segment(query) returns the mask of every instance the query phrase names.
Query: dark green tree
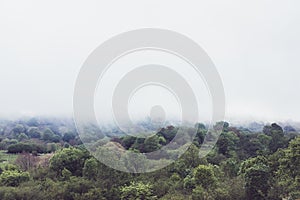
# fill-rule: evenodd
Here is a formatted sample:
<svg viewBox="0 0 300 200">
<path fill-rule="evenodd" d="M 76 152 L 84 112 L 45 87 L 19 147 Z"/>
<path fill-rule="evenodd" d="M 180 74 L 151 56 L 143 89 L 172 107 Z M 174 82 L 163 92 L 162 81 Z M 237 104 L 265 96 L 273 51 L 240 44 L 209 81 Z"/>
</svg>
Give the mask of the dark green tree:
<svg viewBox="0 0 300 200">
<path fill-rule="evenodd" d="M 89 156 L 88 151 L 77 148 L 71 147 L 69 148 L 65 148 L 61 150 L 56 152 L 50 161 L 50 168 L 56 172 L 57 172 L 57 174 L 61 175 L 62 170 L 66 168 L 68 170 L 75 176 L 81 176 L 85 161 L 89 158 Z"/>
<path fill-rule="evenodd" d="M 246 195 L 247 199 L 252 200 L 256 200 L 267 199 L 268 190 L 270 189 L 270 169 L 268 165 L 268 161 L 265 157 L 259 156 L 258 157 L 249 159 L 243 162 L 241 166 L 241 172 L 243 175 L 245 179 L 245 183 Z"/>
</svg>

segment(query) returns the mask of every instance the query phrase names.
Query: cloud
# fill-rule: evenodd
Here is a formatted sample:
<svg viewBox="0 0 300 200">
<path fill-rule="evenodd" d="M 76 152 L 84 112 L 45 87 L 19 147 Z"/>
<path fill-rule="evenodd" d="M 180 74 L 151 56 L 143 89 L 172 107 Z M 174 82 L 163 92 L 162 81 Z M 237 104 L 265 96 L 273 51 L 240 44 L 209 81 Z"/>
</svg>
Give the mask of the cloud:
<svg viewBox="0 0 300 200">
<path fill-rule="evenodd" d="M 112 36 L 130 30 L 145 27 L 153 27 L 170 29 L 186 35 L 200 44 L 212 58 L 221 75 L 224 84 L 227 101 L 228 117 L 253 116 L 260 118 L 292 119 L 300 121 L 300 97 L 299 90 L 300 80 L 298 76 L 300 72 L 298 55 L 300 51 L 300 15 L 298 11 L 300 4 L 298 0 L 278 1 L 257 0 L 245 2 L 235 0 L 225 1 L 196 1 L 185 2 L 172 0 L 144 2 L 136 0 L 128 2 L 110 1 L 103 3 L 99 1 L 76 2 L 72 1 L 60 1 L 42 2 L 32 1 L 1 1 L 0 10 L 0 25 L 1 29 L 0 46 L 0 90 L 1 94 L 0 103 L 0 113 L 4 116 L 22 114 L 24 110 L 28 113 L 34 113 L 40 115 L 60 115 L 72 113 L 72 101 L 73 89 L 77 74 L 82 64 L 93 49 Z"/>
</svg>

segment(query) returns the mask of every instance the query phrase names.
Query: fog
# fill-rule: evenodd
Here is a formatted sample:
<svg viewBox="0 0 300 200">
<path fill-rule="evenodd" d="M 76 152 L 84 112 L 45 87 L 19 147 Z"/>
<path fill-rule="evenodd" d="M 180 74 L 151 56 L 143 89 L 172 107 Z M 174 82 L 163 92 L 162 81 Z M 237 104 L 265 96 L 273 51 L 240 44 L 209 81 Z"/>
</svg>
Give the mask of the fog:
<svg viewBox="0 0 300 200">
<path fill-rule="evenodd" d="M 45 115 L 50 116 L 72 116 L 72 101 L 75 81 L 81 66 L 91 52 L 103 42 L 115 35 L 131 30 L 148 27 L 160 28 L 173 30 L 188 36 L 202 46 L 214 62 L 221 76 L 225 90 L 226 100 L 226 119 L 255 120 L 289 120 L 300 121 L 300 78 L 300 61 L 299 57 L 300 49 L 300 2 L 296 0 L 281 1 L 277 0 L 257 0 L 247 1 L 233 0 L 223 1 L 219 0 L 203 1 L 196 0 L 184 2 L 175 0 L 129 1 L 37 1 L 12 1 L 0 0 L 0 117 Z M 135 110 L 134 106 L 130 106 L 131 110 Z"/>
</svg>

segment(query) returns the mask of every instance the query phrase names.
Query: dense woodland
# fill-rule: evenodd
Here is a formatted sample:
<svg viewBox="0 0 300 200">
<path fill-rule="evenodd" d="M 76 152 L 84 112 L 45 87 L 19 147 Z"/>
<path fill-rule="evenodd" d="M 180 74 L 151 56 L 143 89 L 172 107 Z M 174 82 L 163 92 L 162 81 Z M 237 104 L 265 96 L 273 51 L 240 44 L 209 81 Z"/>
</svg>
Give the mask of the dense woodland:
<svg viewBox="0 0 300 200">
<path fill-rule="evenodd" d="M 40 200 L 66 199 L 71 200 L 129 199 L 152 199 L 175 200 L 179 199 L 206 200 L 255 200 L 266 199 L 270 200 L 289 199 L 300 199 L 300 136 L 299 131 L 291 126 L 280 126 L 276 123 L 259 126 L 254 129 L 246 127 L 234 127 L 225 121 L 222 133 L 212 151 L 204 158 L 199 158 L 199 149 L 207 133 L 207 126 L 201 123 L 194 125 L 197 133 L 193 143 L 180 159 L 174 163 L 160 170 L 154 172 L 141 174 L 120 172 L 106 166 L 95 159 L 85 148 L 76 132 L 75 127 L 71 120 L 33 118 L 24 120 L 13 121 L 5 120 L 0 121 L 0 199 L 7 200 L 21 199 Z M 178 127 L 170 126 L 157 130 L 157 134 L 147 139 L 124 135 L 113 129 L 102 130 L 101 134 L 109 135 L 112 143 L 117 144 L 125 150 L 144 152 L 152 152 L 162 147 L 173 139 Z M 101 131 L 92 127 L 86 131 L 96 132 Z"/>
</svg>

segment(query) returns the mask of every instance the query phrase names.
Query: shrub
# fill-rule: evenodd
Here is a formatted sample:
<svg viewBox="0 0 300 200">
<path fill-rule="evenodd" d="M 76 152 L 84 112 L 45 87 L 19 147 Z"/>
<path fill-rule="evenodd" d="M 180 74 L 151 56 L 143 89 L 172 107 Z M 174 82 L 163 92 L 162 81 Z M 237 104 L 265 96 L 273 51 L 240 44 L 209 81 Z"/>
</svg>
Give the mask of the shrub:
<svg viewBox="0 0 300 200">
<path fill-rule="evenodd" d="M 7 186 L 11 186 L 15 187 L 19 185 L 20 183 L 28 181 L 30 177 L 28 172 L 20 172 L 16 170 L 10 171 L 12 170 L 6 170 L 8 171 L 4 171 L 0 176 L 0 180 L 1 184 Z"/>
</svg>

